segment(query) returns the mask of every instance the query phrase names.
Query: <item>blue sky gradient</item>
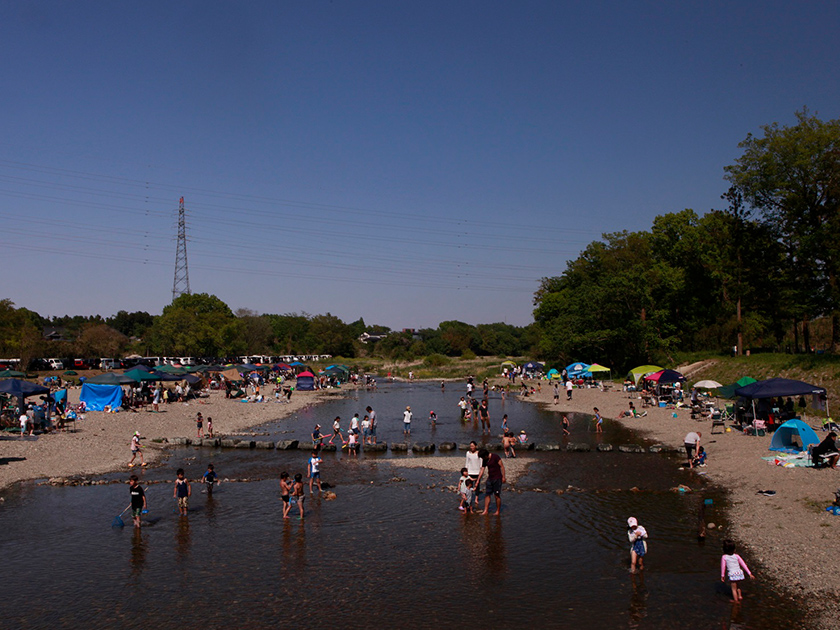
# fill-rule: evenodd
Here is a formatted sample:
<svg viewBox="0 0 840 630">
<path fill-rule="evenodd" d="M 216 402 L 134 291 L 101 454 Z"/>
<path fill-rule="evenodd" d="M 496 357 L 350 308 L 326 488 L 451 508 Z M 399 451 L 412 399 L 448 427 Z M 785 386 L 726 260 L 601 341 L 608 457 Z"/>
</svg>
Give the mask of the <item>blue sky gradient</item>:
<svg viewBox="0 0 840 630">
<path fill-rule="evenodd" d="M 25 2 L 0 4 L 0 78 L 0 239 L 7 278 L 0 296 L 47 315 L 145 310 L 157 314 L 172 298 L 177 198 L 187 198 L 191 289 L 216 294 L 230 305 L 265 312 L 323 312 L 398 328 L 435 326 L 442 320 L 527 324 L 539 277 L 562 273 L 566 261 L 605 231 L 647 229 L 656 215 L 689 207 L 701 212 L 723 207 L 723 168 L 740 154 L 736 144 L 768 122 L 790 123 L 804 105 L 825 119 L 838 118 L 840 49 L 835 43 L 840 7 L 836 2 L 638 2 L 313 2 Z"/>
</svg>

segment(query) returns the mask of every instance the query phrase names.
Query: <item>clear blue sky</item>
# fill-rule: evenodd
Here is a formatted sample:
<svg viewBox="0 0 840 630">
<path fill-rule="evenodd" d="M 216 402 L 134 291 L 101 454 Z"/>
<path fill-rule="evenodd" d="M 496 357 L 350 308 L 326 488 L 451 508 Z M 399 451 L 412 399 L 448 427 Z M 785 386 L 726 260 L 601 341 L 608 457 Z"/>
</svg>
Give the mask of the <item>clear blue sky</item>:
<svg viewBox="0 0 840 630">
<path fill-rule="evenodd" d="M 441 320 L 527 324 L 540 276 L 561 274 L 567 261 L 604 231 L 647 229 L 656 215 L 689 207 L 701 212 L 723 207 L 723 168 L 739 155 L 738 142 L 767 122 L 793 123 L 795 111 L 806 106 L 826 120 L 839 117 L 840 7 L 836 2 L 377 2 L 324 1 L 202 2 L 8 2 L 0 4 L 0 238 L 5 270 L 1 296 L 46 315 L 112 313 L 122 309 L 159 313 L 172 296 L 177 198 L 187 198 L 191 290 L 216 294 L 232 307 L 267 312 L 331 312 L 349 322 L 359 317 L 396 328 L 436 326 Z"/>
</svg>

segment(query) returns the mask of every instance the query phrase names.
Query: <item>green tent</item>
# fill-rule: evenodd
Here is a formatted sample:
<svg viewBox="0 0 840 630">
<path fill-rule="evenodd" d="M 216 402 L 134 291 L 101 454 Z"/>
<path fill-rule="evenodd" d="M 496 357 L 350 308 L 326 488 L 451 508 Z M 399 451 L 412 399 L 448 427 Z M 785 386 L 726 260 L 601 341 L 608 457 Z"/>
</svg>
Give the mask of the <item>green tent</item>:
<svg viewBox="0 0 840 630">
<path fill-rule="evenodd" d="M 0 378 L 18 378 L 27 376 L 24 373 L 9 369 L 5 369 L 7 370 L 0 371 Z"/>
<path fill-rule="evenodd" d="M 86 381 L 87 383 L 96 384 L 112 385 L 133 384 L 135 380 L 124 374 L 119 374 L 111 372 L 107 372 L 91 378 Z"/>
<path fill-rule="evenodd" d="M 639 382 L 644 376 L 663 370 L 665 368 L 653 365 L 644 365 L 631 369 L 626 378 L 633 381 L 637 387 Z"/>
<path fill-rule="evenodd" d="M 737 397 L 735 394 L 735 390 L 741 387 L 757 382 L 757 380 L 747 376 L 746 376 L 733 383 L 722 387 L 717 390 L 717 395 L 722 398 L 733 399 Z"/>
<path fill-rule="evenodd" d="M 158 376 L 144 370 L 139 369 L 135 369 L 137 368 L 124 372 L 124 376 L 130 378 L 134 381 L 138 382 L 149 381 L 155 381 L 160 380 Z"/>
<path fill-rule="evenodd" d="M 188 373 L 187 369 L 170 365 L 162 365 L 157 368 L 157 371 L 170 374 L 175 374 L 179 375 Z"/>
</svg>

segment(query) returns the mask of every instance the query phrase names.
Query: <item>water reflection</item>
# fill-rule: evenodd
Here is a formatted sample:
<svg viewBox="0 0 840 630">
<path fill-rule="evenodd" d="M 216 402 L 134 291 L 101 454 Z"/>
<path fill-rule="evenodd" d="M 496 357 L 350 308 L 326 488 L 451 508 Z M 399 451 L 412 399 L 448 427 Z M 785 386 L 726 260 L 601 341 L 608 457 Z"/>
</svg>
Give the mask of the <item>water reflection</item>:
<svg viewBox="0 0 840 630">
<path fill-rule="evenodd" d="M 175 531 L 176 551 L 176 557 L 179 562 L 184 562 L 188 559 L 191 545 L 191 537 L 189 517 L 180 517 Z"/>
<path fill-rule="evenodd" d="M 282 522 L 283 530 L 281 538 L 282 546 L 282 552 L 281 563 L 289 567 L 297 572 L 303 571 L 306 567 L 307 552 L 306 543 L 306 528 L 299 522 L 294 522 L 290 519 L 287 519 Z"/>
<path fill-rule="evenodd" d="M 142 528 L 134 528 L 133 533 L 130 558 L 129 559 L 131 570 L 133 576 L 139 576 L 142 572 L 145 565 L 147 552 L 147 542 L 142 532 Z"/>
<path fill-rule="evenodd" d="M 647 602 L 649 593 L 645 585 L 645 574 L 643 570 L 639 572 L 631 575 L 631 595 L 628 609 L 629 615 L 629 628 L 636 628 L 640 626 L 640 622 L 647 616 Z"/>
<path fill-rule="evenodd" d="M 468 567 L 468 574 L 474 576 L 480 576 L 480 583 L 492 583 L 507 577 L 507 548 L 503 528 L 503 519 L 490 515 L 486 516 L 474 513 L 464 514 L 461 520 L 461 533 L 466 563 Z"/>
</svg>

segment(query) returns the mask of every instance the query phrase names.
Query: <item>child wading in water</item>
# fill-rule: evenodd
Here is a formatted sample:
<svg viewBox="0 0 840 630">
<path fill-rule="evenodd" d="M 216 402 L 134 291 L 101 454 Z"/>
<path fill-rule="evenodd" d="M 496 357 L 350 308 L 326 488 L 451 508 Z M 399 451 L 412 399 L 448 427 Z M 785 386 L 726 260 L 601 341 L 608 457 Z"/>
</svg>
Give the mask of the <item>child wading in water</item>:
<svg viewBox="0 0 840 630">
<path fill-rule="evenodd" d="M 636 573 L 637 565 L 639 571 L 644 570 L 643 562 L 643 558 L 646 554 L 647 548 L 647 533 L 644 527 L 638 525 L 636 518 L 630 517 L 627 522 L 628 524 L 628 537 L 631 545 L 630 550 L 631 562 L 630 573 Z"/>
<path fill-rule="evenodd" d="M 302 479 L 302 475 L 299 473 L 294 476 L 294 483 L 292 487 L 292 496 L 295 500 L 299 509 L 300 519 L 303 520 L 304 516 L 304 502 L 305 498 L 304 493 L 304 485 Z"/>
<path fill-rule="evenodd" d="M 204 474 L 202 480 L 206 486 L 206 491 L 208 495 L 212 495 L 214 485 L 217 481 L 217 475 L 214 470 L 214 464 L 208 464 L 207 470 Z"/>
<path fill-rule="evenodd" d="M 743 598 L 739 586 L 739 582 L 745 579 L 744 572 L 752 579 L 755 578 L 739 554 L 735 553 L 736 549 L 735 543 L 732 540 L 728 539 L 723 542 L 723 554 L 721 558 L 721 582 L 725 582 L 726 575 L 728 574 L 732 591 L 733 600 L 737 603 L 741 602 Z"/>
<path fill-rule="evenodd" d="M 511 431 L 507 431 L 504 436 L 502 442 L 504 453 L 507 458 L 516 458 L 515 447 L 517 439 Z"/>
<path fill-rule="evenodd" d="M 283 472 L 280 477 L 281 498 L 283 502 L 283 510 L 282 514 L 284 519 L 288 519 L 291 507 L 290 500 L 290 495 L 293 488 L 293 484 L 290 480 L 287 472 Z"/>
<path fill-rule="evenodd" d="M 458 486 L 458 491 L 460 499 L 459 504 L 459 510 L 464 511 L 465 509 L 464 503 L 465 499 L 466 482 L 470 480 L 467 468 L 462 468 Z"/>
<path fill-rule="evenodd" d="M 468 477 L 464 482 L 461 496 L 464 507 L 458 509 L 462 510 L 466 513 L 472 513 L 472 506 L 475 496 L 473 488 L 474 481 Z"/>
<path fill-rule="evenodd" d="M 564 414 L 562 421 L 562 425 L 563 435 L 565 436 L 569 436 L 570 434 L 570 425 L 568 417 Z"/>
<path fill-rule="evenodd" d="M 191 494 L 191 488 L 189 482 L 185 477 L 184 470 L 179 468 L 177 471 L 177 478 L 174 485 L 173 496 L 177 500 L 180 516 L 187 516 L 188 510 L 188 501 Z"/>
</svg>

